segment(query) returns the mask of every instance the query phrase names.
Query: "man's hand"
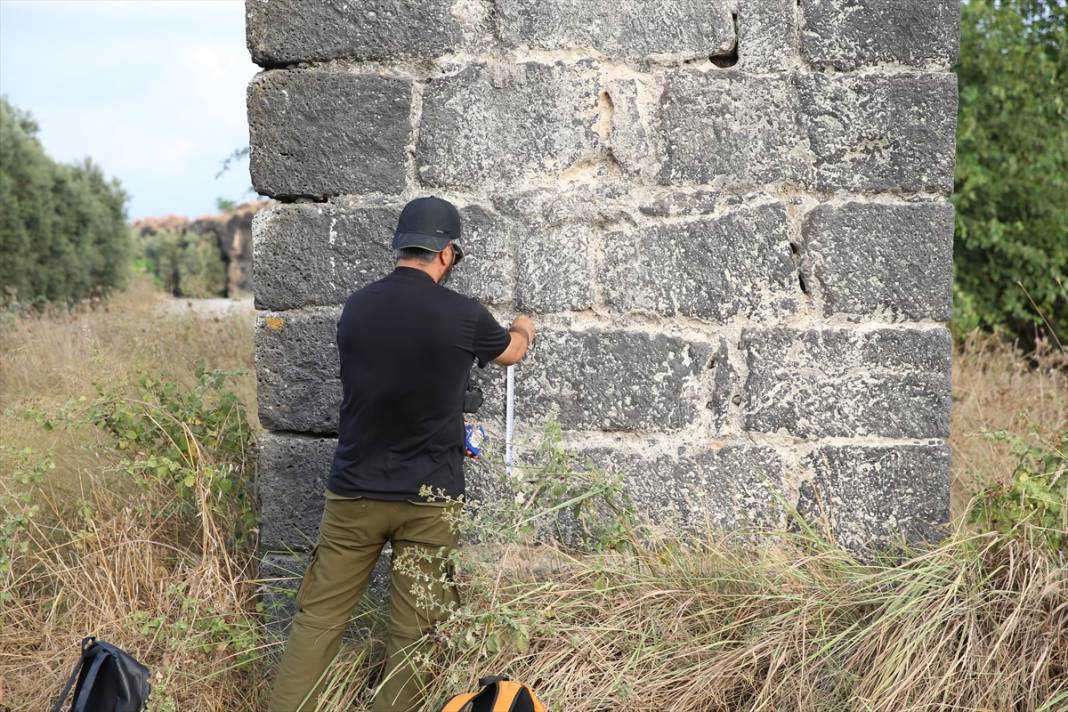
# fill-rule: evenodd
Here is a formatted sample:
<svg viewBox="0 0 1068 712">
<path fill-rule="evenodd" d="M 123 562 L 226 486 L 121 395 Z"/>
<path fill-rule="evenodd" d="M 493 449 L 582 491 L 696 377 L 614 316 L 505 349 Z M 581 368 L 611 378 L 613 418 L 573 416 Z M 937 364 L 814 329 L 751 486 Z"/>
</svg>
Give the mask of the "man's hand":
<svg viewBox="0 0 1068 712">
<path fill-rule="evenodd" d="M 520 313 L 514 320 L 509 328 L 511 339 L 510 344 L 501 355 L 494 359 L 493 363 L 504 366 L 509 366 L 518 363 L 525 355 L 535 336 L 535 329 L 533 321 L 526 315 Z"/>
<path fill-rule="evenodd" d="M 535 329 L 534 324 L 531 318 L 524 314 L 519 314 L 513 321 L 508 331 L 521 331 L 527 338 L 528 344 L 533 341 L 535 334 Z"/>
</svg>

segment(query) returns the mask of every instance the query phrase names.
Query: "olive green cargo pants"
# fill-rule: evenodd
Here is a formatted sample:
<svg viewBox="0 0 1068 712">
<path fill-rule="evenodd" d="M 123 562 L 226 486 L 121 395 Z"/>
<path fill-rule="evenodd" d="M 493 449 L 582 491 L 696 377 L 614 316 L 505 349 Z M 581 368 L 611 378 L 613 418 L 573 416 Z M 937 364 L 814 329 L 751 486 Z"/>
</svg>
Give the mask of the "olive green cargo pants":
<svg viewBox="0 0 1068 712">
<path fill-rule="evenodd" d="M 410 656 L 420 649 L 415 645 L 431 627 L 443 617 L 443 610 L 458 599 L 447 557 L 456 546 L 458 535 L 449 521 L 457 514 L 457 504 L 403 502 L 341 498 L 328 491 L 319 537 L 297 595 L 297 611 L 276 677 L 269 707 L 270 712 L 313 712 L 324 681 L 323 674 L 338 651 L 343 631 L 366 586 L 385 542 L 392 542 L 393 566 L 390 575 L 390 614 L 386 644 L 386 665 L 372 708 L 374 712 L 416 712 L 424 701 L 422 690 L 429 681 Z"/>
</svg>

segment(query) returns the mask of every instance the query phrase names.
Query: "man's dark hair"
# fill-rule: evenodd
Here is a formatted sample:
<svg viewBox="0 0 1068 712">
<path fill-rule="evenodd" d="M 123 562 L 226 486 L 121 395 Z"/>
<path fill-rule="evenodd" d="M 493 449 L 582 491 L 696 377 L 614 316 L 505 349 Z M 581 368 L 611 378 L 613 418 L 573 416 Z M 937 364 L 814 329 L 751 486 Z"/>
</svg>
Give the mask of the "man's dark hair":
<svg viewBox="0 0 1068 712">
<path fill-rule="evenodd" d="M 403 247 L 396 250 L 394 254 L 396 260 L 407 259 L 413 259 L 428 263 L 433 261 L 437 254 L 432 251 L 417 247 Z"/>
</svg>

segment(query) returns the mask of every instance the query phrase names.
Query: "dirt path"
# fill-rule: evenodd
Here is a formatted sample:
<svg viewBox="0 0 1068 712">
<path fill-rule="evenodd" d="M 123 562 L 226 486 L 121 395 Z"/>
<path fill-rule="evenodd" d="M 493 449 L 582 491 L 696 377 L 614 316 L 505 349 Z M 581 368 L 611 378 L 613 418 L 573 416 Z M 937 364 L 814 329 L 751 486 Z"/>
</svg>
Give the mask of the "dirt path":
<svg viewBox="0 0 1068 712">
<path fill-rule="evenodd" d="M 192 312 L 204 317 L 222 317 L 234 314 L 248 314 L 250 319 L 254 313 L 254 307 L 252 298 L 239 299 L 215 298 L 192 299 L 188 298 L 177 298 L 160 302 L 159 309 L 161 313 L 170 314 L 184 314 Z"/>
</svg>

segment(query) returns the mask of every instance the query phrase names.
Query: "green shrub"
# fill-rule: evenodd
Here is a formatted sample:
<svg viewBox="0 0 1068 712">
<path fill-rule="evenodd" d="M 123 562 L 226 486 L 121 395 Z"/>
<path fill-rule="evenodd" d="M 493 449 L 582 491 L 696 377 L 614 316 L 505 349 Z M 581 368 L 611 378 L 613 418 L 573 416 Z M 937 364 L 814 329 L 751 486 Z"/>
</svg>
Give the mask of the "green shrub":
<svg viewBox="0 0 1068 712">
<path fill-rule="evenodd" d="M 1030 342 L 1037 327 L 1051 326 L 1063 342 L 1068 336 L 1068 51 L 1068 15 L 1063 0 L 973 0 L 962 5 L 961 47 L 958 68 L 960 94 L 954 203 L 956 208 L 954 309 L 958 334 L 980 327 L 990 329 L 1001 326 Z"/>
<path fill-rule="evenodd" d="M 124 285 L 129 254 L 129 237 L 125 222 L 126 195 L 117 181 L 106 179 L 99 167 L 89 160 L 73 165 L 57 164 L 45 154 L 36 136 L 39 127 L 30 116 L 0 98 L 0 254 L 0 303 L 9 305 L 42 302 L 70 302 L 107 293 Z"/>
<path fill-rule="evenodd" d="M 1053 552 L 1063 551 L 1068 544 L 1068 431 L 1061 432 L 1059 442 L 1045 442 L 1027 439 L 1001 431 L 987 435 L 993 440 L 1009 444 L 1018 458 L 1018 463 L 1013 472 L 1009 483 L 988 486 L 976 496 L 968 513 L 968 521 L 986 530 L 1022 537 Z"/>
<path fill-rule="evenodd" d="M 195 365 L 196 384 L 190 389 L 182 388 L 168 373 L 141 373 L 133 390 L 98 387 L 97 399 L 70 401 L 57 409 L 28 408 L 24 414 L 47 430 L 87 424 L 109 437 L 118 457 L 112 467 L 129 476 L 131 481 L 146 488 L 161 487 L 178 492 L 178 512 L 156 512 L 160 516 L 187 514 L 205 508 L 227 516 L 235 542 L 243 542 L 256 523 L 250 473 L 253 465 L 254 436 L 243 404 L 227 385 L 239 371 L 207 370 L 202 362 Z"/>
</svg>

